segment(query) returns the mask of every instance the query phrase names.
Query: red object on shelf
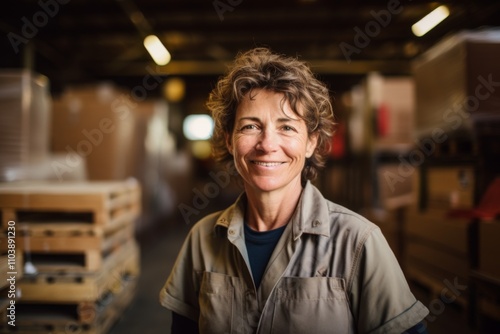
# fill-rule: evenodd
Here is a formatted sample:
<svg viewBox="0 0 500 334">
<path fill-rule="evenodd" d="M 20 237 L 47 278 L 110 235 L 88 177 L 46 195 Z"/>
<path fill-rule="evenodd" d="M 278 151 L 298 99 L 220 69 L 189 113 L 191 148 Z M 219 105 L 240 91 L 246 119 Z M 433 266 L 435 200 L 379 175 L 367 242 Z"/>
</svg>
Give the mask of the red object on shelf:
<svg viewBox="0 0 500 334">
<path fill-rule="evenodd" d="M 459 218 L 478 218 L 484 220 L 492 220 L 500 215 L 500 177 L 497 177 L 489 186 L 477 207 L 471 210 L 452 210 L 448 213 L 448 217 Z"/>
<path fill-rule="evenodd" d="M 377 114 L 377 131 L 379 136 L 382 137 L 386 137 L 389 133 L 390 111 L 388 106 L 384 103 L 383 103 L 378 107 Z"/>
<path fill-rule="evenodd" d="M 333 158 L 339 159 L 344 157 L 345 155 L 346 144 L 345 141 L 346 131 L 345 124 L 343 123 L 338 123 L 335 133 L 332 139 L 332 142 L 331 149 L 330 153 Z"/>
</svg>

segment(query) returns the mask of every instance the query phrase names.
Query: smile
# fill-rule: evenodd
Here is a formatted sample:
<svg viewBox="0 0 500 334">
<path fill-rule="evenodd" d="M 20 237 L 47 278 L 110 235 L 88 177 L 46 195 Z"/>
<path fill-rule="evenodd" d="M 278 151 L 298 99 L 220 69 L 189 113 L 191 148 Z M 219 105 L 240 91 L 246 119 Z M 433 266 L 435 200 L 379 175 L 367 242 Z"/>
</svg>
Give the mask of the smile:
<svg viewBox="0 0 500 334">
<path fill-rule="evenodd" d="M 252 163 L 260 166 L 269 167 L 273 167 L 278 166 L 284 163 L 282 162 L 269 162 L 255 161 L 251 161 Z"/>
</svg>

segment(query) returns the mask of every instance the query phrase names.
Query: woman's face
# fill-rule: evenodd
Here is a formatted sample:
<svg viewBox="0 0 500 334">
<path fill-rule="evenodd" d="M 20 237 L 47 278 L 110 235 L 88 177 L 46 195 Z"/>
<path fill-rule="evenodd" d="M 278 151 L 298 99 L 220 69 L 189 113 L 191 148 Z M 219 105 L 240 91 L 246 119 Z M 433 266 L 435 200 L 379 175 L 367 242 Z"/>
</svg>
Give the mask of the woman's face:
<svg viewBox="0 0 500 334">
<path fill-rule="evenodd" d="M 246 188 L 250 187 L 255 190 L 267 192 L 277 190 L 284 189 L 288 186 L 294 187 L 300 185 L 301 179 L 301 172 L 305 163 L 305 159 L 311 156 L 316 146 L 317 136 L 308 136 L 305 122 L 293 112 L 288 102 L 282 103 L 285 95 L 261 89 L 257 89 L 248 93 L 237 108 L 233 133 L 227 137 L 228 148 L 234 158 L 235 165 L 245 184 Z"/>
</svg>

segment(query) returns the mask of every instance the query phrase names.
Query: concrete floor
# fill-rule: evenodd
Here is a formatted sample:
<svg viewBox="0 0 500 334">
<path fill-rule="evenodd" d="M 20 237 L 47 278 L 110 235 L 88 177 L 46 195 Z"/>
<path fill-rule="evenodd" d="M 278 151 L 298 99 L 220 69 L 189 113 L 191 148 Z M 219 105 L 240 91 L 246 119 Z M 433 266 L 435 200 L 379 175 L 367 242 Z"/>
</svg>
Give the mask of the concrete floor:
<svg viewBox="0 0 500 334">
<path fill-rule="evenodd" d="M 183 241 L 191 226 L 181 223 L 164 222 L 163 228 L 159 228 L 142 234 L 137 238 L 141 249 L 141 275 L 138 282 L 137 293 L 134 300 L 108 334 L 156 334 L 161 333 L 166 334 L 170 333 L 171 315 L 169 311 L 161 306 L 159 302 L 159 293 L 171 270 Z"/>
<path fill-rule="evenodd" d="M 191 226 L 181 223 L 164 222 L 163 228 L 150 231 L 139 236 L 138 240 L 141 246 L 141 274 L 138 284 L 138 291 L 135 299 L 111 330 L 109 334 L 145 334 L 170 333 L 171 313 L 159 305 L 158 295 L 172 267 L 178 252 L 188 231 Z M 500 333 L 494 330 L 490 331 L 478 331 L 470 328 L 467 324 L 467 313 L 458 306 L 450 304 L 441 309 L 434 311 L 432 318 L 428 318 L 428 330 L 430 334 L 444 333 L 467 334 Z M 411 285 L 414 295 L 430 309 L 433 301 L 432 297 L 422 287 Z"/>
</svg>

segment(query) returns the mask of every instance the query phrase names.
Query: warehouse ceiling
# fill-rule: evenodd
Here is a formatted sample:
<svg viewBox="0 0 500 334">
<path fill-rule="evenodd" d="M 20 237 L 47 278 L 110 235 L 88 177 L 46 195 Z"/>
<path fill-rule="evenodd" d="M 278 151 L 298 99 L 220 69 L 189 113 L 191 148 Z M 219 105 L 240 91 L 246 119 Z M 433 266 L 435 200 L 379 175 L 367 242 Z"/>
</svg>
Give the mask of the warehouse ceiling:
<svg viewBox="0 0 500 334">
<path fill-rule="evenodd" d="M 293 1 L 232 0 L 9 0 L 4 3 L 0 18 L 0 28 L 2 34 L 0 67 L 27 67 L 48 76 L 54 87 L 63 87 L 68 84 L 109 80 L 128 86 L 137 85 L 148 72 L 182 76 L 189 80 L 216 77 L 224 71 L 226 65 L 239 50 L 245 50 L 255 46 L 269 46 L 275 51 L 298 56 L 310 62 L 316 72 L 337 82 L 336 90 L 346 88 L 368 71 L 378 71 L 389 74 L 409 74 L 412 59 L 444 37 L 464 29 L 480 29 L 497 25 L 500 21 L 500 1 L 449 1 L 439 2 L 410 0 L 358 1 L 297 0 Z M 447 4 L 452 14 L 436 28 L 422 38 L 414 37 L 410 26 L 440 4 Z M 168 65 L 160 67 L 154 64 L 141 42 L 147 34 L 156 34 L 170 51 L 173 60 Z"/>
</svg>

